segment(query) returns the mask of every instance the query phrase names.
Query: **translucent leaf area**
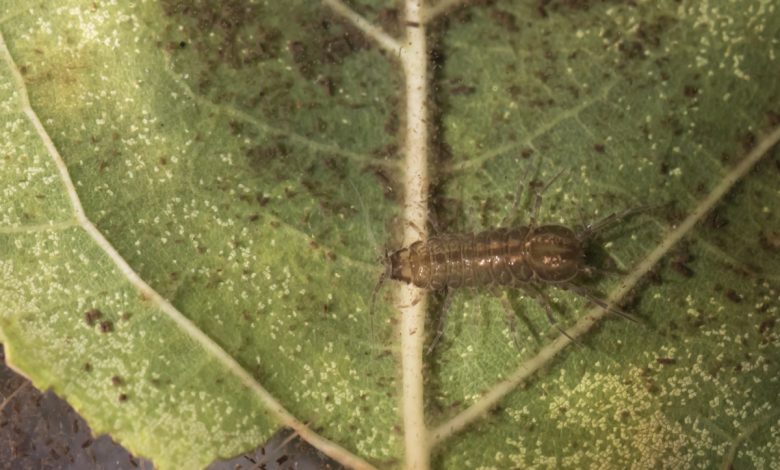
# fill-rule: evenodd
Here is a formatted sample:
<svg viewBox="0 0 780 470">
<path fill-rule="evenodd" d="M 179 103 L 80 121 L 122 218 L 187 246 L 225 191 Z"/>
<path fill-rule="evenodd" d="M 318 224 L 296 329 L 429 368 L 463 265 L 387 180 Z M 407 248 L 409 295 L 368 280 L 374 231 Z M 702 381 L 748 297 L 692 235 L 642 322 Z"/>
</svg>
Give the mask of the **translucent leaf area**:
<svg viewBox="0 0 780 470">
<path fill-rule="evenodd" d="M 399 407 L 404 389 L 399 371 L 399 311 L 390 281 L 379 291 L 373 315 L 369 306 L 386 251 L 396 249 L 407 221 L 403 217 L 405 78 L 400 61 L 327 3 L 185 0 L 0 2 L 0 192 L 0 334 L 10 363 L 41 389 L 52 389 L 81 413 L 96 433 L 105 433 L 161 468 L 198 468 L 258 447 L 292 417 L 310 430 L 379 468 L 400 468 L 407 452 Z M 430 53 L 430 127 L 435 145 L 428 158 L 433 178 L 428 201 L 433 232 L 474 232 L 500 225 L 524 182 L 517 224 L 527 224 L 532 190 L 564 171 L 544 194 L 541 220 L 575 227 L 627 208 L 649 207 L 599 235 L 587 259 L 603 269 L 582 283 L 602 297 L 610 292 L 691 213 L 780 122 L 780 12 L 773 0 L 541 1 L 496 0 L 460 4 L 443 0 L 440 16 L 426 24 Z M 433 449 L 433 468 L 692 468 L 771 468 L 780 461 L 780 153 L 772 149 L 664 256 L 622 302 L 638 323 L 607 316 L 463 431 L 440 440 Z M 441 342 L 425 360 L 425 419 L 433 430 L 476 402 L 560 335 L 538 303 L 515 288 L 506 295 L 518 318 L 511 329 L 498 291 L 488 288 L 454 291 Z M 403 23 L 403 2 L 356 0 L 343 4 L 395 38 L 416 25 Z M 593 306 L 572 293 L 549 286 L 547 293 L 562 329 L 575 324 Z M 428 332 L 435 329 L 444 298 L 433 295 Z"/>
</svg>

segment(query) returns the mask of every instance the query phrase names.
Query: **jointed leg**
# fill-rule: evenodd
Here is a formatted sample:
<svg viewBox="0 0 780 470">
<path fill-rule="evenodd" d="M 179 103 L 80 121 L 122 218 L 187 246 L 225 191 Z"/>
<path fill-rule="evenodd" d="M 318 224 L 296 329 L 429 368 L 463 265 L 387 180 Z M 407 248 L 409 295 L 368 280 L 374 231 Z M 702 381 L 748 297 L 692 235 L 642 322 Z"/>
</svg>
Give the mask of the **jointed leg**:
<svg viewBox="0 0 780 470">
<path fill-rule="evenodd" d="M 625 218 L 638 213 L 650 210 L 654 206 L 640 206 L 620 212 L 613 213 L 594 223 L 586 224 L 583 230 L 578 235 L 579 240 L 585 240 L 615 223 Z"/>
<path fill-rule="evenodd" d="M 610 305 L 605 301 L 601 299 L 584 287 L 571 283 L 564 284 L 564 288 L 569 290 L 594 303 L 606 311 L 620 316 L 634 322 L 640 322 L 637 318 L 630 314 Z"/>
<path fill-rule="evenodd" d="M 531 284 L 523 284 L 522 288 L 541 304 L 544 309 L 549 322 L 557 328 L 559 332 L 568 338 L 573 342 L 575 341 L 558 323 L 553 314 L 552 307 L 545 294 L 535 286 Z"/>
<path fill-rule="evenodd" d="M 445 288 L 445 297 L 443 301 L 438 320 L 436 334 L 432 340 L 431 343 L 426 351 L 426 355 L 430 354 L 434 349 L 440 340 L 444 330 L 444 326 L 445 318 L 449 311 L 452 302 L 453 294 L 453 290 Z"/>
<path fill-rule="evenodd" d="M 527 178 L 531 166 L 527 166 L 518 186 L 514 199 L 513 204 L 509 212 L 502 221 L 500 225 L 502 227 L 508 227 L 507 224 L 511 224 L 515 220 L 517 216 L 517 212 L 523 192 Z"/>
<path fill-rule="evenodd" d="M 560 171 L 549 181 L 540 189 L 536 190 L 535 191 L 534 203 L 531 216 L 529 227 L 533 230 L 537 225 L 538 220 L 542 203 L 542 196 L 545 191 L 562 175 L 565 169 Z"/>
<path fill-rule="evenodd" d="M 521 351 L 520 342 L 517 330 L 517 323 L 516 314 L 507 297 L 506 291 L 502 291 L 498 296 L 500 300 L 505 311 L 506 316 L 509 327 L 516 347 L 518 351 Z"/>
</svg>

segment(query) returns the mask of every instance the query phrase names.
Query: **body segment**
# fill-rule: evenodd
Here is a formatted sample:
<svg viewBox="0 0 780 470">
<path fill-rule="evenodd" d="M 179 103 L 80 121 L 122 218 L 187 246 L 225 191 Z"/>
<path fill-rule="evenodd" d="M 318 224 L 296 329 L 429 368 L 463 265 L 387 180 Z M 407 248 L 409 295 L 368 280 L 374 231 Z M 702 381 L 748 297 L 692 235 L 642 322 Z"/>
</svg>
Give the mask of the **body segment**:
<svg viewBox="0 0 780 470">
<path fill-rule="evenodd" d="M 413 244 L 390 255 L 390 278 L 414 284 L 421 288 L 435 290 L 447 287 L 514 286 L 535 281 L 562 282 L 574 278 L 584 264 L 584 250 L 581 241 L 571 229 L 558 225 L 543 225 L 532 230 L 525 226 L 515 228 L 490 230 L 474 234 L 453 234 L 437 236 Z"/>
</svg>

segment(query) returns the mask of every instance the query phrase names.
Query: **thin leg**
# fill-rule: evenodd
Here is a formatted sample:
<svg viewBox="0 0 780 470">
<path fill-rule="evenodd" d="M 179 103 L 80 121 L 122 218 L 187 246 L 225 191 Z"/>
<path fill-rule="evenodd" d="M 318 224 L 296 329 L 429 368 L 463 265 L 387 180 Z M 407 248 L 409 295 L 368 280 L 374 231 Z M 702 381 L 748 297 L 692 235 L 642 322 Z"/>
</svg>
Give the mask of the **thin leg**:
<svg viewBox="0 0 780 470">
<path fill-rule="evenodd" d="M 597 274 L 600 275 L 625 275 L 626 271 L 621 269 L 617 267 L 611 268 L 605 268 L 594 266 L 587 266 L 581 269 L 581 273 L 586 277 L 590 279 L 594 278 Z"/>
<path fill-rule="evenodd" d="M 575 341 L 558 323 L 553 314 L 552 307 L 549 301 L 542 291 L 536 287 L 530 284 L 522 286 L 524 290 L 537 300 L 544 309 L 549 322 L 559 330 L 559 332 L 565 336 L 573 342 Z"/>
<path fill-rule="evenodd" d="M 373 290 L 371 298 L 369 314 L 370 320 L 370 325 L 371 335 L 372 339 L 375 338 L 374 325 L 374 314 L 376 297 L 379 291 L 386 281 L 388 277 L 388 269 L 382 273 L 378 281 Z M 389 257 L 386 255 L 386 260 Z"/>
<path fill-rule="evenodd" d="M 521 179 L 517 189 L 515 193 L 514 201 L 509 213 L 505 217 L 502 221 L 500 225 L 502 227 L 508 227 L 511 223 L 515 220 L 517 216 L 517 212 L 527 179 L 530 168 L 530 164 L 526 169 Z"/>
<path fill-rule="evenodd" d="M 443 335 L 445 319 L 449 311 L 452 302 L 453 294 L 453 289 L 445 289 L 445 296 L 440 313 L 437 327 L 436 334 L 432 340 L 430 345 L 426 351 L 426 355 L 429 355 L 435 348 Z"/>
<path fill-rule="evenodd" d="M 540 189 L 535 191 L 535 195 L 533 208 L 530 221 L 530 228 L 533 229 L 537 226 L 538 221 L 543 197 L 543 193 L 566 171 L 565 169 L 560 171 L 549 181 Z"/>
<path fill-rule="evenodd" d="M 569 290 L 594 303 L 606 311 L 620 316 L 634 322 L 639 322 L 639 319 L 634 316 L 615 307 L 611 306 L 605 301 L 601 299 L 584 287 L 571 283 L 567 283 L 563 286 Z"/>
<path fill-rule="evenodd" d="M 499 297 L 505 312 L 508 324 L 516 347 L 518 351 L 521 351 L 520 341 L 517 329 L 517 321 L 516 314 L 509 301 L 507 296 L 506 291 L 503 291 Z"/>
<path fill-rule="evenodd" d="M 620 212 L 613 213 L 594 223 L 586 224 L 583 230 L 578 235 L 579 240 L 585 240 L 589 238 L 613 224 L 619 221 L 637 213 L 648 211 L 655 208 L 655 206 L 640 206 Z"/>
</svg>

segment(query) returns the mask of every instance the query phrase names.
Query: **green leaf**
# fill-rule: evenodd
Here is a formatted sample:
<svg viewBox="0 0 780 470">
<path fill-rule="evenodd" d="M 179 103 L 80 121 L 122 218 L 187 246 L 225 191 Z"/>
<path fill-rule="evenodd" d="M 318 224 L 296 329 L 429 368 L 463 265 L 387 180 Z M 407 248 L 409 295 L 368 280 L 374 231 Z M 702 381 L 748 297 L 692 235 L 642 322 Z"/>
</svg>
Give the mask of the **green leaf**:
<svg viewBox="0 0 780 470">
<path fill-rule="evenodd" d="M 400 61 L 346 18 L 318 2 L 102 2 L 61 0 L 29 4 L 0 2 L 2 145 L 0 176 L 0 333 L 11 363 L 41 389 L 52 388 L 85 416 L 95 433 L 105 432 L 161 468 L 193 468 L 255 448 L 281 426 L 294 426 L 317 446 L 386 467 L 399 467 L 404 458 L 398 320 L 394 281 L 380 291 L 372 322 L 368 311 L 385 249 L 397 248 L 403 228 L 405 78 Z M 511 2 L 507 0 L 451 9 L 427 26 L 432 59 L 430 112 L 436 148 L 428 157 L 435 176 L 428 202 L 440 231 L 477 231 L 499 225 L 511 208 L 519 182 L 548 181 L 562 169 L 566 172 L 544 193 L 542 220 L 574 226 L 640 204 L 656 207 L 605 232 L 592 258 L 625 274 L 597 276 L 586 287 L 605 295 L 614 291 L 660 246 L 667 254 L 623 301 L 640 324 L 607 317 L 553 358 L 532 359 L 560 337 L 538 303 L 511 289 L 522 351 L 516 349 L 501 301 L 488 288 L 455 292 L 441 342 L 426 360 L 426 422 L 437 431 L 522 367 L 540 369 L 457 435 L 441 434 L 432 463 L 441 468 L 728 466 L 759 469 L 780 460 L 778 333 L 780 158 L 775 150 L 712 207 L 713 212 L 673 245 L 672 230 L 736 173 L 737 164 L 780 123 L 780 85 L 777 80 L 780 13 L 771 1 Z M 408 28 L 394 2 L 352 2 L 350 8 L 397 38 Z M 569 328 L 589 312 L 585 299 L 549 286 L 560 326 Z M 430 307 L 430 330 L 441 313 L 435 300 Z M 527 190 L 517 223 L 527 223 Z"/>
</svg>

